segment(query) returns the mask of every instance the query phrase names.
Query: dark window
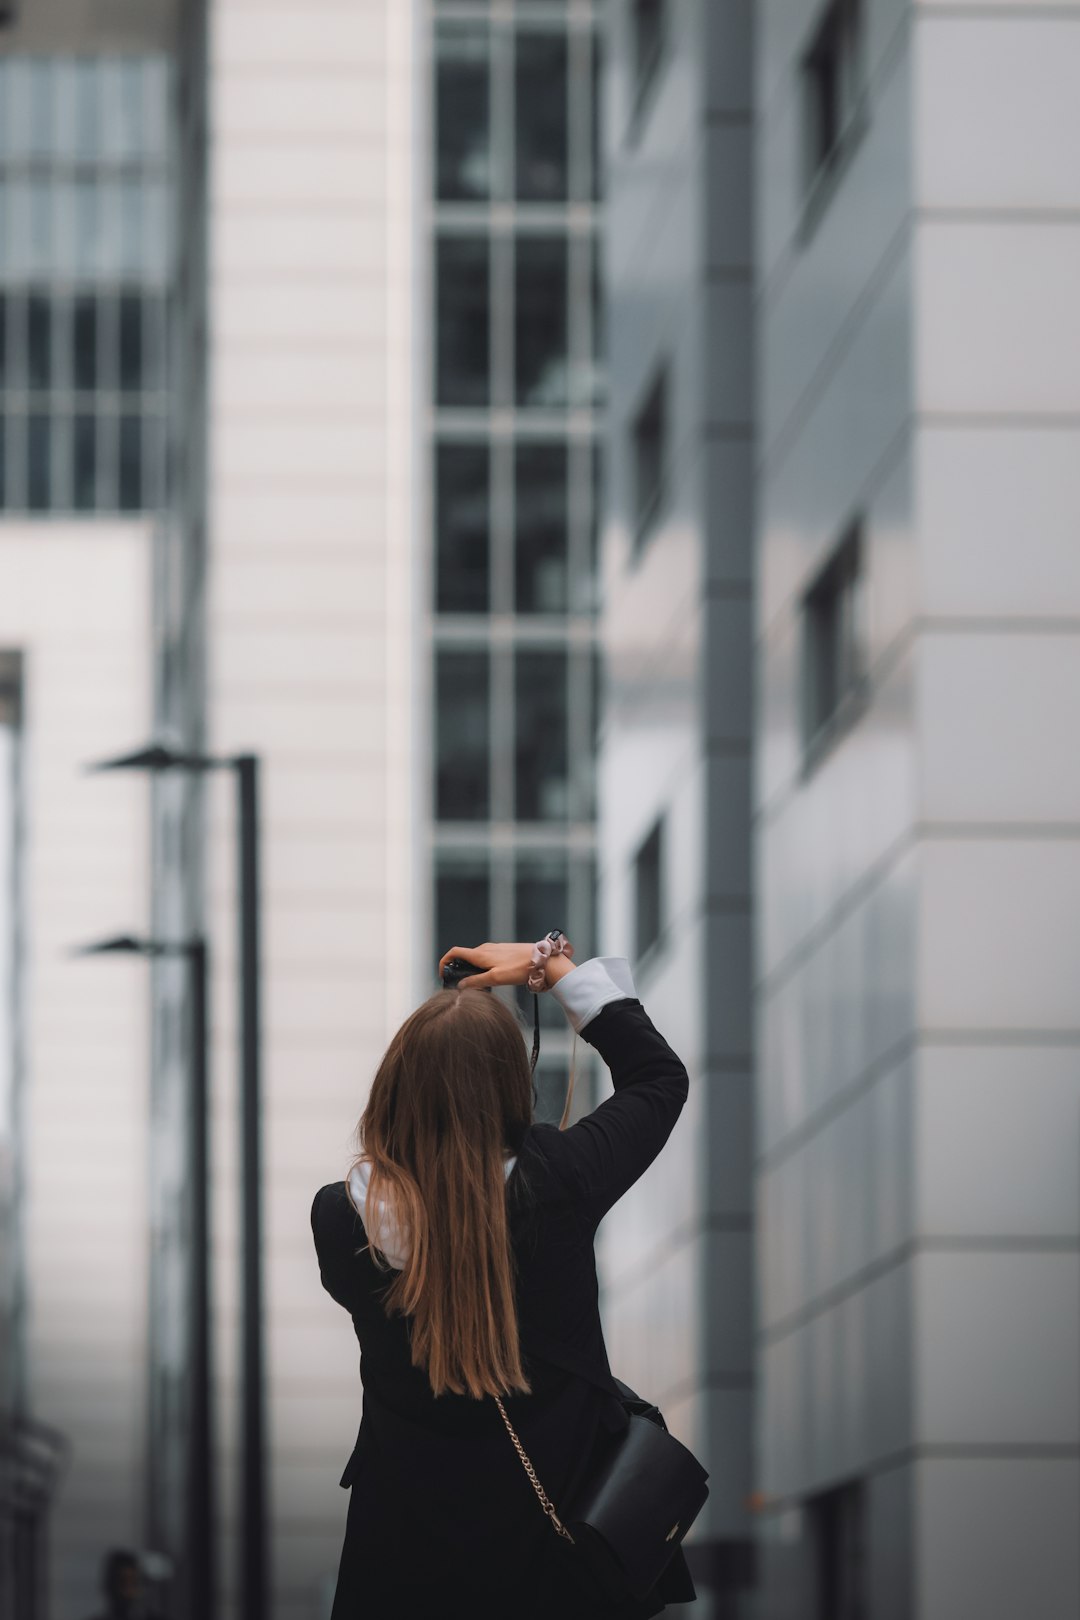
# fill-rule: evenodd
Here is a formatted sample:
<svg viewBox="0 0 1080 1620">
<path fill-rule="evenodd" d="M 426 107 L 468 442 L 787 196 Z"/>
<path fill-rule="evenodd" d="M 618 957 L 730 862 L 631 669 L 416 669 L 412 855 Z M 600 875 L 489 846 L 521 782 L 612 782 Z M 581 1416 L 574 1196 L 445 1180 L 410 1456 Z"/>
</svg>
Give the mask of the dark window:
<svg viewBox="0 0 1080 1620">
<path fill-rule="evenodd" d="M 635 120 L 642 116 L 657 81 L 666 46 L 667 24 L 667 0 L 632 0 L 632 34 Z"/>
<path fill-rule="evenodd" d="M 566 444 L 529 444 L 518 444 L 515 455 L 515 546 L 516 550 L 515 605 L 518 613 L 566 613 L 568 604 L 568 454 Z"/>
<path fill-rule="evenodd" d="M 869 1613 L 866 1574 L 865 1492 L 863 1481 L 852 1481 L 817 1494 L 806 1501 L 806 1515 L 814 1566 L 815 1601 L 814 1620 L 867 1620 Z"/>
<path fill-rule="evenodd" d="M 515 339 L 516 401 L 521 406 L 563 407 L 568 401 L 568 317 L 567 244 L 564 237 L 525 236 L 517 238 L 515 272 Z"/>
<path fill-rule="evenodd" d="M 489 662 L 487 652 L 442 649 L 436 658 L 436 817 L 441 820 L 483 820 L 489 814 Z"/>
<path fill-rule="evenodd" d="M 568 911 L 568 873 L 567 858 L 564 852 L 538 855 L 519 855 L 515 877 L 515 938 L 525 941 L 536 940 L 556 926 L 565 930 L 575 946 L 575 959 L 584 960 L 585 942 L 574 937 Z M 565 1017 L 555 997 L 542 995 L 540 999 L 541 1024 L 553 1028 L 565 1028 Z M 532 1021 L 532 994 L 523 989 L 517 999 L 528 1023 Z M 565 1092 L 566 1074 L 564 1070 L 562 1087 Z"/>
<path fill-rule="evenodd" d="M 144 355 L 143 332 L 143 301 L 136 295 L 127 294 L 119 299 L 119 384 L 123 391 L 139 391 L 143 385 L 143 365 Z"/>
<path fill-rule="evenodd" d="M 457 854 L 443 851 L 437 856 L 435 919 L 437 956 L 441 955 L 454 945 L 471 946 L 483 943 L 492 936 L 490 913 L 490 880 L 486 855 Z"/>
<path fill-rule="evenodd" d="M 76 511 L 92 511 L 97 504 L 96 493 L 96 423 L 93 415 L 81 414 L 74 418 L 73 427 L 72 466 L 72 504 Z"/>
<path fill-rule="evenodd" d="M 515 131 L 516 197 L 530 201 L 562 201 L 567 197 L 568 175 L 567 35 L 563 32 L 518 33 L 515 44 Z"/>
<path fill-rule="evenodd" d="M 75 299 L 73 313 L 73 379 L 75 388 L 81 390 L 91 390 L 96 387 L 99 373 L 98 358 L 97 319 L 98 306 L 95 298 L 81 295 Z"/>
<path fill-rule="evenodd" d="M 0 292 L 0 388 L 4 387 L 7 381 L 7 297 Z M 2 190 L 0 190 L 0 206 L 2 206 Z"/>
<path fill-rule="evenodd" d="M 442 23 L 436 30 L 435 47 L 436 110 L 435 117 L 436 157 L 436 194 L 441 200 L 471 200 L 487 198 L 490 191 L 490 108 L 488 27 L 484 24 Z"/>
<path fill-rule="evenodd" d="M 441 613 L 488 612 L 490 596 L 489 561 L 490 503 L 489 480 L 489 451 L 487 445 L 444 443 L 436 448 L 435 528 L 436 538 L 436 610 Z"/>
<path fill-rule="evenodd" d="M 51 418 L 43 414 L 32 414 L 27 421 L 27 505 L 30 510 L 40 511 L 49 509 L 51 493 L 50 462 L 51 458 Z"/>
<path fill-rule="evenodd" d="M 666 368 L 662 368 L 653 381 L 632 427 L 635 539 L 636 548 L 640 548 L 656 524 L 663 506 L 669 434 L 668 409 L 668 384 Z"/>
<path fill-rule="evenodd" d="M 142 436 L 143 421 L 140 416 L 126 415 L 119 420 L 119 479 L 118 504 L 120 509 L 126 511 L 139 510 L 144 504 L 143 496 L 144 466 Z"/>
<path fill-rule="evenodd" d="M 27 368 L 29 389 L 44 390 L 49 387 L 51 379 L 52 328 L 50 300 L 38 295 L 31 295 L 27 301 Z"/>
<path fill-rule="evenodd" d="M 437 404 L 445 406 L 486 406 L 489 398 L 489 253 L 487 237 L 444 236 L 438 240 L 436 255 Z"/>
<path fill-rule="evenodd" d="M 635 909 L 635 946 L 637 958 L 642 958 L 660 939 L 663 926 L 663 822 L 661 817 L 653 827 L 640 846 L 634 861 Z"/>
<path fill-rule="evenodd" d="M 802 78 L 805 113 L 807 186 L 813 187 L 823 172 L 833 166 L 853 128 L 862 92 L 862 23 L 861 0 L 830 0 L 802 60 Z"/>
<path fill-rule="evenodd" d="M 516 719 L 515 756 L 515 817 L 520 821 L 557 821 L 567 819 L 569 794 L 568 765 L 567 665 L 565 651 L 518 650 L 515 660 L 515 697 Z"/>
<path fill-rule="evenodd" d="M 865 690 L 867 589 L 864 573 L 862 527 L 860 520 L 852 524 L 804 596 L 803 660 L 804 743 L 808 763 L 854 718 Z"/>
</svg>

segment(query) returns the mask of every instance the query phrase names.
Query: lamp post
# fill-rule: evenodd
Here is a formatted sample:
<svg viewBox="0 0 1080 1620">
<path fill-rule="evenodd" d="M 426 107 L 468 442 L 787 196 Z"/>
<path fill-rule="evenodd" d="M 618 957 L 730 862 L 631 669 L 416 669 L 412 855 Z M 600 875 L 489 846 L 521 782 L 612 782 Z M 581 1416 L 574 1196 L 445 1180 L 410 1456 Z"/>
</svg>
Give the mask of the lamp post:
<svg viewBox="0 0 1080 1620">
<path fill-rule="evenodd" d="M 241 1116 L 242 1246 L 240 1515 L 241 1523 L 241 1620 L 264 1620 L 268 1607 L 266 1584 L 266 1477 L 262 1324 L 260 1108 L 261 1104 L 259 858 L 259 758 L 252 754 L 209 756 L 157 743 L 90 767 L 95 771 L 135 770 L 150 773 L 172 771 L 204 773 L 231 768 L 237 787 L 237 841 Z"/>
<path fill-rule="evenodd" d="M 190 1542 L 188 1596 L 188 1613 L 199 1620 L 215 1620 L 214 1562 L 214 1486 L 212 1444 L 212 1420 L 209 1192 L 207 1037 L 208 952 L 205 940 L 197 936 L 184 941 L 170 942 L 121 935 L 80 948 L 78 955 L 134 955 L 148 959 L 185 958 L 190 968 L 191 1056 L 187 1120 L 190 1203 L 188 1270 L 189 1319 L 187 1324 L 190 1389 L 188 1456 L 185 1483 L 185 1521 Z"/>
</svg>

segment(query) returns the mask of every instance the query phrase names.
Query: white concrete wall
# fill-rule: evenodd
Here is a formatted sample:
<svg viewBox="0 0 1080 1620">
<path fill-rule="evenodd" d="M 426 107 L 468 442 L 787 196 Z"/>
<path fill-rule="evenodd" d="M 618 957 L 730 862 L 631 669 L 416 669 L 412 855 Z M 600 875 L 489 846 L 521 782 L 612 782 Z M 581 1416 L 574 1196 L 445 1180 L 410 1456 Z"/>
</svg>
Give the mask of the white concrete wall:
<svg viewBox="0 0 1080 1620">
<path fill-rule="evenodd" d="M 308 1218 L 315 1189 L 344 1173 L 370 1076 L 392 1030 L 413 1004 L 412 634 L 414 201 L 412 175 L 413 53 L 411 6 L 392 0 L 217 0 L 210 13 L 210 343 L 208 653 L 208 742 L 213 751 L 253 749 L 264 757 L 265 1095 L 263 1118 L 271 1584 L 274 1620 L 313 1620 L 336 1572 L 348 1498 L 337 1483 L 359 1422 L 361 1392 L 351 1323 L 320 1289 Z M 233 806 L 228 783 L 215 783 L 210 799 L 209 902 L 215 964 L 213 995 L 216 1337 L 225 1616 L 235 1613 L 238 1406 L 237 1139 Z"/>
<path fill-rule="evenodd" d="M 101 1555 L 110 1546 L 143 1544 L 147 1255 L 146 1143 L 149 1088 L 148 982 L 146 965 L 121 959 L 72 960 L 71 947 L 143 926 L 149 906 L 146 784 L 126 776 L 86 776 L 82 767 L 146 736 L 150 721 L 150 532 L 146 522 L 5 521 L 0 524 L 0 646 L 24 654 L 23 770 L 26 1039 L 24 1150 L 29 1400 L 34 1417 L 65 1432 L 73 1450 L 70 1469 L 59 1488 L 51 1523 L 51 1620 L 80 1620 L 96 1606 Z"/>
</svg>

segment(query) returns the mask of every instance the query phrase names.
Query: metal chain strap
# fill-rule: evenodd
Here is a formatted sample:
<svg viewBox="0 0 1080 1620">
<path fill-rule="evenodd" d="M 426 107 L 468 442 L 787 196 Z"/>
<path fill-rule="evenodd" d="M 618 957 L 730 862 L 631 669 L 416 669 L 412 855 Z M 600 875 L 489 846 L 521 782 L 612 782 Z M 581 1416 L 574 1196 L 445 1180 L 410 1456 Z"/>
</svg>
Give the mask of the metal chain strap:
<svg viewBox="0 0 1080 1620">
<path fill-rule="evenodd" d="M 556 1533 L 574 1545 L 574 1538 L 559 1517 L 556 1510 L 539 1481 L 532 1464 L 518 1436 L 511 1423 L 501 1398 L 494 1396 L 497 1405 L 509 1435 L 540 1503 L 542 1509 L 549 1519 Z"/>
</svg>

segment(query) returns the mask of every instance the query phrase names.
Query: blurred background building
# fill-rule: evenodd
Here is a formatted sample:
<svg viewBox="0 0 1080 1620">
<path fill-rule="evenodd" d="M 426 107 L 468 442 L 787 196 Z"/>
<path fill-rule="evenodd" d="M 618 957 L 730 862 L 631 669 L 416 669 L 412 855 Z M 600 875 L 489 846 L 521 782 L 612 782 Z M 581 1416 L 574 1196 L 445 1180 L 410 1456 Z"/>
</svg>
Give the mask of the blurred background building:
<svg viewBox="0 0 1080 1620">
<path fill-rule="evenodd" d="M 162 1606 L 193 1620 L 188 1116 L 193 987 L 185 961 L 73 960 L 70 948 L 115 930 L 210 943 L 216 1612 L 244 1620 L 235 874 L 232 784 L 220 775 L 86 776 L 81 767 L 154 737 L 195 753 L 264 759 L 263 1221 L 267 1591 L 273 1620 L 327 1615 L 347 1503 L 337 1483 L 361 1410 L 349 1328 L 319 1291 L 307 1224 L 314 1189 L 345 1172 L 368 1077 L 448 944 L 565 927 L 578 948 L 629 955 L 645 1001 L 692 1071 L 688 1111 L 663 1158 L 606 1223 L 600 1249 L 611 1360 L 707 1461 L 714 1489 L 689 1550 L 708 1620 L 1065 1620 L 1080 1603 L 1080 1385 L 1077 771 L 1071 746 L 1079 625 L 1076 132 L 1080 9 L 842 0 L 33 0 L 0 9 L 0 1604 L 21 1620 L 85 1620 L 108 1545 L 156 1552 Z M 545 1031 L 540 1111 L 558 1117 L 570 1045 L 557 1019 Z"/>
</svg>

